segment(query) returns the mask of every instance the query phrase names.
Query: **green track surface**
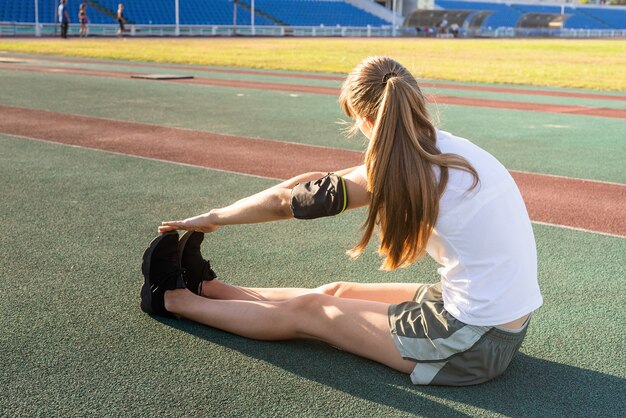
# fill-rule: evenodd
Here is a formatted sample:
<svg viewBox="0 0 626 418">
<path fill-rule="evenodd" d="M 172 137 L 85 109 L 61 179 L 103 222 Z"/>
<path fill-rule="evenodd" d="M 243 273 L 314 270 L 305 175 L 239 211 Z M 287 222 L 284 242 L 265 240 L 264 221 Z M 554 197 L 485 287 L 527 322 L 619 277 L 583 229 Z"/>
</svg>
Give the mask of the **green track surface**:
<svg viewBox="0 0 626 418">
<path fill-rule="evenodd" d="M 345 119 L 334 96 L 232 88 L 188 85 L 174 83 L 56 74 L 44 74 L 28 72 L 0 71 L 0 104 L 17 106 L 199 130 L 356 150 L 364 149 L 361 138 L 345 139 L 338 121 Z M 470 107 L 440 104 L 429 106 L 440 128 L 470 139 L 493 154 L 506 166 L 511 169 L 622 183 L 626 183 L 626 171 L 622 168 L 626 155 L 626 120 L 622 119 Z M 622 102 L 602 101 L 600 106 L 622 107 Z M 516 100 L 511 95 L 497 94 L 501 100 Z M 554 103 L 561 103 L 563 98 L 549 98 Z M 468 92 L 458 91 L 454 95 L 463 96 Z M 519 100 L 521 95 L 513 95 Z"/>
<path fill-rule="evenodd" d="M 226 72 L 213 72 L 199 71 L 191 66 L 186 66 L 170 64 L 163 64 L 174 68 L 142 67 L 133 66 L 133 63 L 124 64 L 114 61 L 105 64 L 101 63 L 93 63 L 89 61 L 59 62 L 36 59 L 28 62 L 28 65 L 35 67 L 79 68 L 90 70 L 130 72 L 134 74 L 170 74 L 185 75 L 206 78 L 212 78 L 226 80 L 230 79 L 300 85 L 311 85 L 329 87 L 340 87 L 341 81 L 329 80 L 306 79 L 290 77 L 281 77 L 272 74 L 292 74 L 289 72 L 284 72 L 264 70 L 253 70 L 262 73 L 267 72 L 269 75 L 245 74 L 230 74 Z M 214 68 L 227 71 L 230 68 L 210 67 L 197 67 L 200 68 Z M 63 57 L 64 61 L 69 58 Z M 159 65 L 151 63 L 150 65 Z"/>
<path fill-rule="evenodd" d="M 156 320 L 139 311 L 140 258 L 161 220 L 195 214 L 271 185 L 272 181 L 0 135 L 0 194 L 0 218 L 5 228 L 0 240 L 3 256 L 0 260 L 0 344 L 3 353 L 0 374 L 0 413 L 12 416 L 100 416 L 104 415 L 183 416 L 447 416 L 622 416 L 626 415 L 623 325 L 626 321 L 624 286 L 626 239 L 536 225 L 541 286 L 546 303 L 533 317 L 525 343 L 505 375 L 489 383 L 467 388 L 412 387 L 408 377 L 379 365 L 317 343 L 299 341 L 274 343 L 248 340 L 182 320 Z M 370 250 L 358 261 L 350 263 L 342 252 L 355 242 L 363 211 L 354 211 L 340 217 L 312 222 L 297 221 L 225 228 L 207 237 L 204 251 L 226 282 L 256 286 L 315 286 L 334 280 L 356 280 L 364 282 L 436 281 L 434 264 L 427 260 L 400 272 L 384 273 L 375 270 L 380 260 Z"/>
<path fill-rule="evenodd" d="M 139 310 L 140 267 L 142 254 L 162 220 L 186 217 L 230 202 L 272 185 L 274 181 L 26 139 L 0 134 L 0 218 L 5 230 L 0 236 L 0 350 L 0 416 L 295 416 L 382 417 L 405 416 L 626 417 L 626 341 L 622 335 L 626 317 L 626 239 L 534 224 L 539 256 L 539 278 L 545 305 L 534 314 L 524 345 L 504 376 L 481 386 L 462 388 L 416 387 L 406 375 L 313 341 L 258 342 L 185 321 L 151 318 Z M 197 130 L 357 150 L 364 149 L 362 138 L 345 139 L 336 122 L 343 117 L 333 96 L 70 75 L 0 70 L 0 104 Z M 427 259 L 399 272 L 381 273 L 373 245 L 354 263 L 343 254 L 356 242 L 365 211 L 359 209 L 335 218 L 308 222 L 294 221 L 224 228 L 207 237 L 203 250 L 223 280 L 239 285 L 313 287 L 333 281 L 386 282 L 437 282 L 436 263 Z M 596 117 L 445 105 L 429 106 L 440 128 L 468 138 L 492 153 L 510 169 L 626 183 L 626 120 Z M 427 93 L 528 102 L 625 108 L 624 102 L 464 91 L 450 88 L 427 90 Z M 331 86 L 339 82 L 261 76 L 201 73 L 202 77 Z M 128 62 L 105 65 L 77 59 L 75 64 L 53 64 L 57 66 L 129 71 Z M 179 71 L 136 68 L 137 72 L 195 74 L 193 68 L 181 66 Z"/>
<path fill-rule="evenodd" d="M 543 96 L 528 94 L 475 91 L 462 90 L 451 88 L 436 88 L 434 89 L 424 89 L 425 94 L 435 94 L 445 96 L 463 97 L 480 99 L 521 102 L 574 106 L 601 107 L 609 108 L 626 109 L 626 101 L 619 101 L 595 99 L 549 96 Z"/>
</svg>

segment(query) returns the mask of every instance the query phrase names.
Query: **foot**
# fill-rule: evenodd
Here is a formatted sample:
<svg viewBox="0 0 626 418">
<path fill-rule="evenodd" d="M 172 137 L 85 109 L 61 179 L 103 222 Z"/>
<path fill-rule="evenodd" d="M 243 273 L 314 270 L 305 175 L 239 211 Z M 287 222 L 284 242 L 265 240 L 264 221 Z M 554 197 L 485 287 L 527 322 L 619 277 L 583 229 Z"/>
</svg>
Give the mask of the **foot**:
<svg viewBox="0 0 626 418">
<path fill-rule="evenodd" d="M 193 293 L 200 295 L 202 282 L 212 280 L 217 277 L 215 273 L 211 268 L 210 262 L 202 257 L 200 249 L 204 236 L 202 232 L 187 231 L 181 238 L 178 245 L 178 251 L 180 263 L 185 272 L 184 277 L 185 286 Z"/>
<path fill-rule="evenodd" d="M 182 278 L 182 270 L 178 258 L 178 233 L 174 232 L 169 233 L 163 234 L 154 239 L 144 253 L 143 257 L 142 270 L 145 280 L 141 290 L 141 309 L 145 312 L 149 314 L 168 316 L 174 316 L 164 308 L 164 295 L 166 291 L 185 287 Z"/>
</svg>

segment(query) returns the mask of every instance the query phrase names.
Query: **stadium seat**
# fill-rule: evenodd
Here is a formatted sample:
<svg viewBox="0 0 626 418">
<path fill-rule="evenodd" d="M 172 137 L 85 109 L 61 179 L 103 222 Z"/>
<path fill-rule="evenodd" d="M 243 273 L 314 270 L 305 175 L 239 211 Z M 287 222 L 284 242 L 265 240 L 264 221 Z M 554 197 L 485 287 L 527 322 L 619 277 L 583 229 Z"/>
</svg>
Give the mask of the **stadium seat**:
<svg viewBox="0 0 626 418">
<path fill-rule="evenodd" d="M 280 23 L 293 26 L 336 26 L 375 26 L 388 25 L 389 23 L 350 4 L 340 0 L 256 0 L 255 25 L 276 25 Z M 180 0 L 179 18 L 182 25 L 231 25 L 233 21 L 234 0 Z M 141 24 L 175 24 L 174 0 L 134 0 L 125 2 L 125 16 L 129 22 Z M 0 20 L 5 21 L 34 22 L 34 6 L 32 1 L 16 0 L 1 0 Z M 119 0 L 98 0 L 99 4 L 110 11 L 108 15 L 88 5 L 88 15 L 91 23 L 102 24 L 116 23 L 115 16 Z M 251 21 L 250 0 L 238 0 L 237 11 L 237 25 L 249 25 Z M 54 23 L 56 19 L 56 11 L 51 2 L 41 2 L 39 21 L 45 23 Z M 69 0 L 68 5 L 71 20 L 76 23 L 80 0 Z"/>
<path fill-rule="evenodd" d="M 459 10 L 486 10 L 495 11 L 483 23 L 482 28 L 515 27 L 519 19 L 526 13 L 544 13 L 561 14 L 561 5 L 555 4 L 550 5 L 521 3 L 500 3 L 453 0 L 436 0 L 436 5 L 442 9 Z M 564 28 L 573 29 L 626 29 L 626 9 L 613 7 L 585 7 L 581 6 L 573 7 L 569 4 L 564 6 L 564 13 L 571 15 L 564 23 Z"/>
</svg>

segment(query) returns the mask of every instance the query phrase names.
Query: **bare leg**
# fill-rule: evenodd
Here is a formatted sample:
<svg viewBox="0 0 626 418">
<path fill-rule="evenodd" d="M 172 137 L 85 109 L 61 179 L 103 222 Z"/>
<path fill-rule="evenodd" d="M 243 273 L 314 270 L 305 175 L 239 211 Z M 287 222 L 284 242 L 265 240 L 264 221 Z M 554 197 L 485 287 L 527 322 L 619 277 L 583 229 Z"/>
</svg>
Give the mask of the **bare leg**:
<svg viewBox="0 0 626 418">
<path fill-rule="evenodd" d="M 234 300 L 279 301 L 283 301 L 307 294 L 322 294 L 344 298 L 374 301 L 389 303 L 398 303 L 413 299 L 419 285 L 414 283 L 391 283 L 369 284 L 346 282 L 335 282 L 316 288 L 249 288 L 230 285 L 216 279 L 212 281 L 204 281 L 202 287 L 202 296 L 213 299 Z"/>
<path fill-rule="evenodd" d="M 301 288 L 250 288 L 237 286 L 224 283 L 218 279 L 202 282 L 201 296 L 212 299 L 231 300 L 269 301 L 282 301 L 306 294 L 316 292 L 317 289 Z"/>
<path fill-rule="evenodd" d="M 402 359 L 390 335 L 387 312 L 389 305 L 384 303 L 346 299 L 320 294 L 310 293 L 282 302 L 235 300 L 216 300 L 200 297 L 184 289 L 165 292 L 165 304 L 168 311 L 203 324 L 249 338 L 264 340 L 280 340 L 300 338 L 316 339 L 357 355 L 368 358 L 405 373 L 410 373 L 415 366 L 414 362 Z"/>
</svg>

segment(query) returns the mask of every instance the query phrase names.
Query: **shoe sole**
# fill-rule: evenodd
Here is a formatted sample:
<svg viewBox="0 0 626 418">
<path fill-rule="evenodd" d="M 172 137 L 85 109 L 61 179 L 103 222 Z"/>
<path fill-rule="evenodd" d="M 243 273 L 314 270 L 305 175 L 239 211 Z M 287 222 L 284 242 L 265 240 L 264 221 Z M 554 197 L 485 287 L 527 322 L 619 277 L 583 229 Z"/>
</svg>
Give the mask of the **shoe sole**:
<svg viewBox="0 0 626 418">
<path fill-rule="evenodd" d="M 188 241 L 193 235 L 197 231 L 186 231 L 179 240 L 178 247 L 178 257 L 179 265 L 183 266 L 182 265 L 182 258 L 185 247 Z"/>
<path fill-rule="evenodd" d="M 187 242 L 192 235 L 193 235 L 194 231 L 186 231 L 179 240 L 178 245 L 178 257 L 179 265 L 183 266 L 182 265 L 182 258 L 183 252 Z"/>
<path fill-rule="evenodd" d="M 144 283 L 140 291 L 141 299 L 140 305 L 142 310 L 148 314 L 152 314 L 151 304 L 152 292 L 150 288 L 149 278 L 150 268 L 150 262 L 155 249 L 163 238 L 169 235 L 178 234 L 176 231 L 172 231 L 160 235 L 153 239 L 148 247 L 143 254 L 142 273 L 144 276 Z"/>
<path fill-rule="evenodd" d="M 193 235 L 197 233 L 203 235 L 203 240 L 204 238 L 204 233 L 203 233 L 196 231 L 186 231 L 183 235 L 179 240 L 178 247 L 178 258 L 179 264 L 182 268 L 182 260 L 184 251 L 188 241 Z M 199 294 L 198 293 L 197 289 L 189 289 L 192 293 L 197 294 Z"/>
</svg>

